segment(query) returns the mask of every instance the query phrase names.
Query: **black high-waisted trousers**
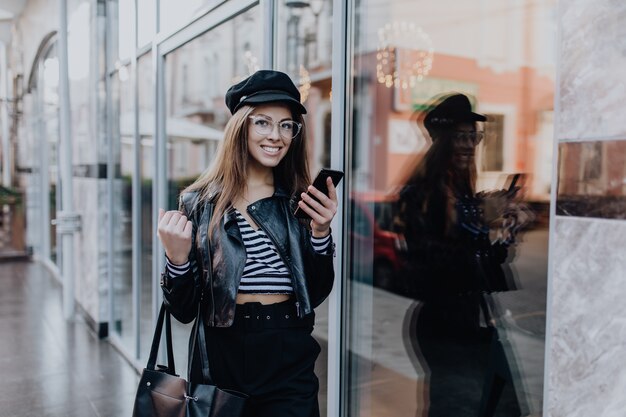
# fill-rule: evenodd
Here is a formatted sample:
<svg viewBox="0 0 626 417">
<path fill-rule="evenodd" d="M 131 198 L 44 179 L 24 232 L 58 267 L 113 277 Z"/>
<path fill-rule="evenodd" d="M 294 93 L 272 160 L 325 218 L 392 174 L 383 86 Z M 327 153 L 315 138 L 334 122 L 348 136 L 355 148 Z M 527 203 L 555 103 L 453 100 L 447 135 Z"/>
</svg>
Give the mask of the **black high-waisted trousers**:
<svg viewBox="0 0 626 417">
<path fill-rule="evenodd" d="M 221 388 L 233 389 L 250 395 L 243 415 L 247 417 L 319 417 L 318 393 L 319 383 L 314 371 L 315 362 L 320 352 L 320 346 L 311 334 L 313 328 L 314 314 L 301 319 L 296 316 L 295 301 L 289 301 L 268 305 L 257 303 L 248 303 L 237 306 L 233 326 L 226 328 L 207 328 L 207 344 L 211 373 L 215 383 Z"/>
</svg>

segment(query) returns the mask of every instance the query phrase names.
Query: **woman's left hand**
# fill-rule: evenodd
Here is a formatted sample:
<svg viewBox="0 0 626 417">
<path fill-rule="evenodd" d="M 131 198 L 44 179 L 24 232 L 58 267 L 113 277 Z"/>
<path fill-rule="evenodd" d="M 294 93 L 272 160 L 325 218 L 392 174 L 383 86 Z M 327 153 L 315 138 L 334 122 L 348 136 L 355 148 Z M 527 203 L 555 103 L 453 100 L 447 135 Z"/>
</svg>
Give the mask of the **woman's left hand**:
<svg viewBox="0 0 626 417">
<path fill-rule="evenodd" d="M 317 198 L 318 202 L 309 195 L 305 193 L 301 193 L 301 200 L 297 203 L 301 209 L 311 217 L 311 226 L 313 237 L 322 237 L 327 236 L 330 232 L 330 224 L 336 213 L 338 205 L 336 189 L 330 176 L 326 180 L 328 191 L 328 196 L 320 191 L 311 184 L 308 188 L 308 193 Z"/>
</svg>

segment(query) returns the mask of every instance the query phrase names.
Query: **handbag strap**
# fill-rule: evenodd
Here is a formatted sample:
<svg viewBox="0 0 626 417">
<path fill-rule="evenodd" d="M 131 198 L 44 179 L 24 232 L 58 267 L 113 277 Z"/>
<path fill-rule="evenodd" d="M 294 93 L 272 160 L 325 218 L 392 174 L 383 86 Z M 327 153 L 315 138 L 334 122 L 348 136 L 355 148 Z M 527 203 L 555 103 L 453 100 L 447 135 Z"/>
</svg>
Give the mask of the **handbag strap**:
<svg viewBox="0 0 626 417">
<path fill-rule="evenodd" d="M 191 371 L 194 357 L 195 347 L 198 346 L 199 356 L 202 374 L 203 384 L 214 385 L 210 371 L 206 340 L 206 336 L 202 311 L 202 306 L 199 302 L 198 311 L 193 329 L 194 334 L 188 364 L 188 379 L 191 380 Z"/>
<path fill-rule="evenodd" d="M 172 336 L 171 315 L 168 309 L 166 308 L 165 322 L 166 336 L 166 346 L 167 356 L 168 366 L 167 364 L 169 370 L 172 375 L 176 375 L 175 368 L 174 353 L 173 349 Z"/>
<path fill-rule="evenodd" d="M 203 384 L 214 384 L 211 376 L 207 349 L 206 336 L 202 308 L 206 287 L 208 287 L 212 294 L 213 289 L 212 280 L 212 264 L 206 270 L 206 286 L 202 290 L 201 298 L 199 303 L 193 330 L 193 336 L 188 363 L 188 379 L 191 380 L 191 372 L 196 345 L 198 346 L 200 362 L 202 372 Z M 213 213 L 213 205 L 207 202 L 205 208 L 208 212 L 208 220 L 210 223 Z M 211 257 L 210 246 L 207 238 L 207 261 L 211 264 Z"/>
<path fill-rule="evenodd" d="M 147 369 L 151 370 L 155 370 L 160 343 L 164 320 L 165 320 L 165 332 L 167 356 L 167 373 L 175 375 L 175 365 L 173 352 L 171 328 L 171 316 L 164 303 L 162 303 L 160 309 L 155 329 L 151 348 L 147 366 Z"/>
</svg>

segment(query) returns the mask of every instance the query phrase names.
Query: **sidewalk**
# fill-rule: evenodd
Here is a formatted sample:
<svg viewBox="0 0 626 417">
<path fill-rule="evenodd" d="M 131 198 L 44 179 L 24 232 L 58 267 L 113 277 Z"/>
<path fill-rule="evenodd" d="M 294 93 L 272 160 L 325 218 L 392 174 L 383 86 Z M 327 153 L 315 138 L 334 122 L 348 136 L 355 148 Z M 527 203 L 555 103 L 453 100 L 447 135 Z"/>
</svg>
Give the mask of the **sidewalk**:
<svg viewBox="0 0 626 417">
<path fill-rule="evenodd" d="M 74 322 L 65 322 L 62 312 L 61 287 L 41 264 L 27 262 L 0 263 L 0 385 L 0 417 L 114 417 L 131 415 L 138 376 L 135 371 L 107 341 L 99 340 L 82 318 L 77 317 Z"/>
</svg>

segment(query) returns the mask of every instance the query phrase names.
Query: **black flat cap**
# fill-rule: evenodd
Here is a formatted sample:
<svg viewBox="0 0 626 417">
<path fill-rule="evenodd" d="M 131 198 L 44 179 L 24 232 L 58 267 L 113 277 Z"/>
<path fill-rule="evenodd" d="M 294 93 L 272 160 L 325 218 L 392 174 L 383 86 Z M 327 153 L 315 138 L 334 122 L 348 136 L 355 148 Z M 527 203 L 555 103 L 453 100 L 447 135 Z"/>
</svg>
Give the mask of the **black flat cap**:
<svg viewBox="0 0 626 417">
<path fill-rule="evenodd" d="M 285 103 L 295 111 L 301 114 L 307 114 L 306 108 L 301 104 L 299 91 L 288 75 L 282 72 L 271 70 L 259 70 L 247 78 L 229 88 L 225 96 L 225 102 L 232 115 L 244 104 L 261 104 L 275 102 Z"/>
<path fill-rule="evenodd" d="M 468 122 L 487 121 L 486 116 L 473 112 L 470 101 L 467 96 L 460 94 L 453 94 L 447 96 L 436 105 L 424 118 L 424 125 L 429 132 L 433 129 L 450 127 L 460 123 Z"/>
</svg>

